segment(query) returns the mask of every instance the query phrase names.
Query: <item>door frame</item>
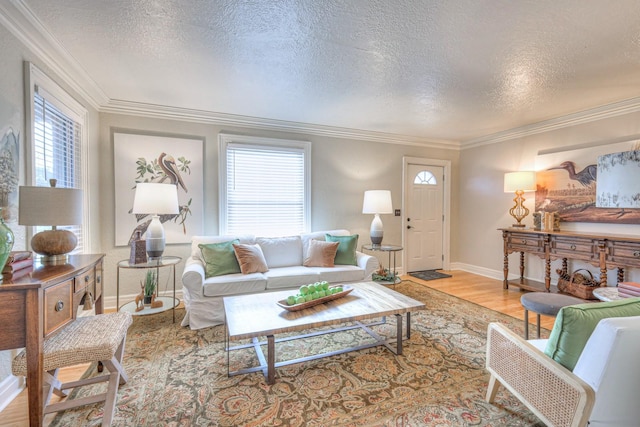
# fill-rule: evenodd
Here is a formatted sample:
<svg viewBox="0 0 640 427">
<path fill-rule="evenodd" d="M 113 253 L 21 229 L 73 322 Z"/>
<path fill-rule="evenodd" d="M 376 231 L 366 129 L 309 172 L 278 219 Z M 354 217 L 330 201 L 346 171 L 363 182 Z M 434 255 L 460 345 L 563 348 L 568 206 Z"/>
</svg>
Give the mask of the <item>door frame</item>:
<svg viewBox="0 0 640 427">
<path fill-rule="evenodd" d="M 406 270 L 408 256 L 406 243 L 407 239 L 406 218 L 406 203 L 407 195 L 405 194 L 407 185 L 407 176 L 409 164 L 414 164 L 443 167 L 444 171 L 443 196 L 443 215 L 444 215 L 442 240 L 443 260 L 443 270 L 450 270 L 450 238 L 451 216 L 451 160 L 445 160 L 416 157 L 403 156 L 402 200 L 402 213 L 401 217 L 402 223 L 402 245 L 404 249 L 402 252 L 402 258 L 403 274 L 409 273 Z"/>
</svg>

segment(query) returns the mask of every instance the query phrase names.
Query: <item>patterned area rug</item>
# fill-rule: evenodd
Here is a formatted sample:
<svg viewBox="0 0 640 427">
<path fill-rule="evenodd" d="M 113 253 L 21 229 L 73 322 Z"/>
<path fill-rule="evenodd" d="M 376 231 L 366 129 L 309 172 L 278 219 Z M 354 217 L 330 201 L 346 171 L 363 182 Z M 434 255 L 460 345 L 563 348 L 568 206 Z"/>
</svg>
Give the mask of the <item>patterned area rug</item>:
<svg viewBox="0 0 640 427">
<path fill-rule="evenodd" d="M 396 356 L 382 346 L 278 368 L 274 386 L 267 385 L 261 372 L 228 377 L 224 326 L 197 331 L 179 326 L 184 310 L 178 311 L 175 325 L 171 321 L 171 312 L 150 316 L 137 317 L 129 331 L 124 363 L 130 381 L 119 389 L 114 426 L 353 426 L 542 426 L 544 425 L 510 394 L 501 388 L 494 406 L 484 401 L 488 376 L 484 368 L 486 331 L 488 322 L 500 322 L 522 335 L 522 321 L 487 309 L 410 281 L 402 281 L 394 289 L 426 303 L 427 309 L 412 315 L 412 334 L 401 356 Z M 368 338 L 353 330 L 306 340 L 289 341 L 277 344 L 277 354 L 288 359 L 316 352 L 353 345 Z M 95 405 L 58 414 L 51 426 L 91 426 L 101 424 L 102 408 Z M 232 370 L 255 362 L 256 358 L 252 350 L 232 352 L 230 360 Z M 388 324 L 375 327 L 378 333 L 392 335 L 396 329 L 392 319 Z"/>
<path fill-rule="evenodd" d="M 451 275 L 439 272 L 435 270 L 423 270 L 425 271 L 409 272 L 409 275 L 426 281 L 452 277 Z"/>
</svg>

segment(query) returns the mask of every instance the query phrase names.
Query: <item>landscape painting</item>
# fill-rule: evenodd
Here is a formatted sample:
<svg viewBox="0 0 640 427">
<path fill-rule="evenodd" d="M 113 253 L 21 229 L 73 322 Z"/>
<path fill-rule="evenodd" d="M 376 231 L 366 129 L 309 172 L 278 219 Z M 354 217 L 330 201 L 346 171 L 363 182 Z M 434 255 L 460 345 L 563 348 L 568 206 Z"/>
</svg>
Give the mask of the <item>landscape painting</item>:
<svg viewBox="0 0 640 427">
<path fill-rule="evenodd" d="M 592 222 L 640 224 L 640 209 L 633 209 L 617 207 L 613 208 L 596 207 L 596 201 L 598 172 L 598 158 L 603 155 L 634 150 L 635 142 L 624 142 L 538 155 L 536 159 L 536 180 L 535 211 L 558 212 L 561 221 L 568 222 Z"/>
</svg>

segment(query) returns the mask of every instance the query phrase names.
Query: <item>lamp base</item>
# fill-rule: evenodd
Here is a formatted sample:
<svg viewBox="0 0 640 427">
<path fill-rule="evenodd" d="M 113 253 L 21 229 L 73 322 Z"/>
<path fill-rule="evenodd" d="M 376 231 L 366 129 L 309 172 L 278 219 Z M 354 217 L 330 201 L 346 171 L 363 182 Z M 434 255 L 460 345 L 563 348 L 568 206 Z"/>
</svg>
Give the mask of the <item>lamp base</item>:
<svg viewBox="0 0 640 427">
<path fill-rule="evenodd" d="M 65 230 L 46 230 L 38 233 L 33 236 L 31 242 L 31 247 L 33 251 L 41 256 L 40 261 L 44 264 L 63 264 L 67 262 L 68 258 L 67 254 L 75 249 L 77 245 L 77 237 L 71 231 Z"/>
<path fill-rule="evenodd" d="M 512 227 L 517 228 L 524 228 L 526 227 L 525 224 L 517 223 L 516 224 L 512 224 Z"/>
<path fill-rule="evenodd" d="M 165 234 L 164 229 L 158 215 L 153 215 L 152 220 L 149 225 L 146 232 L 146 249 L 149 260 L 160 260 L 165 248 Z"/>
<path fill-rule="evenodd" d="M 370 231 L 370 238 L 373 246 L 380 246 L 382 242 L 383 238 L 383 225 L 381 220 L 378 214 L 375 214 L 371 224 Z"/>
</svg>

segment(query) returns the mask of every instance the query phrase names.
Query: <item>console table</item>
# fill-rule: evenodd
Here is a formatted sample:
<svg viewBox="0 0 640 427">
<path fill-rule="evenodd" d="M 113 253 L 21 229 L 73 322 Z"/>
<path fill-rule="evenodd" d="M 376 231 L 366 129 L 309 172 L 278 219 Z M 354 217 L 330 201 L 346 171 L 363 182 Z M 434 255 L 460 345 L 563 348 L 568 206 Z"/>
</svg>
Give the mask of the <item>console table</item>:
<svg viewBox="0 0 640 427">
<path fill-rule="evenodd" d="M 76 318 L 79 304 L 90 294 L 94 297 L 96 313 L 103 313 L 102 278 L 104 253 L 97 255 L 71 255 L 66 264 L 46 265 L 35 262 L 33 273 L 15 280 L 5 279 L 0 286 L 0 324 L 7 325 L 0 336 L 0 351 L 26 347 L 27 367 L 27 384 L 29 413 L 29 425 L 34 427 L 43 425 L 43 343 L 45 338 L 54 334 Z"/>
<path fill-rule="evenodd" d="M 617 268 L 617 282 L 624 281 L 624 268 L 640 268 L 640 237 L 618 235 L 561 231 L 538 230 L 519 228 L 501 228 L 504 245 L 504 275 L 503 288 L 508 289 L 509 284 L 523 289 L 535 291 L 550 291 L 551 285 L 551 260 L 562 259 L 562 270 L 566 273 L 568 269 L 568 259 L 583 261 L 599 268 L 601 286 L 607 286 L 607 270 L 611 268 Z M 544 283 L 530 280 L 524 278 L 525 264 L 524 258 L 525 253 L 534 255 L 544 260 L 545 264 Z M 515 280 L 508 281 L 508 258 L 510 254 L 518 251 L 520 255 L 520 278 Z"/>
</svg>

